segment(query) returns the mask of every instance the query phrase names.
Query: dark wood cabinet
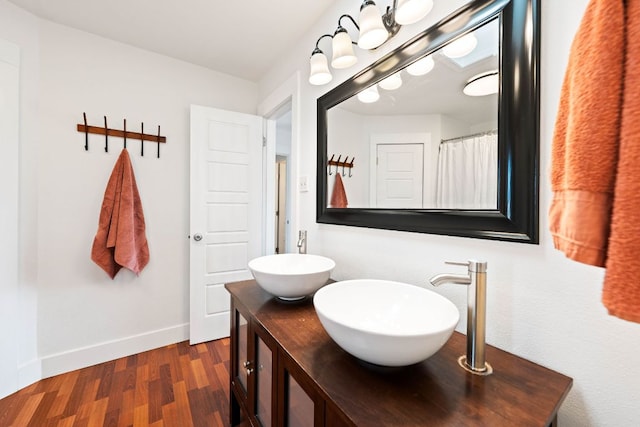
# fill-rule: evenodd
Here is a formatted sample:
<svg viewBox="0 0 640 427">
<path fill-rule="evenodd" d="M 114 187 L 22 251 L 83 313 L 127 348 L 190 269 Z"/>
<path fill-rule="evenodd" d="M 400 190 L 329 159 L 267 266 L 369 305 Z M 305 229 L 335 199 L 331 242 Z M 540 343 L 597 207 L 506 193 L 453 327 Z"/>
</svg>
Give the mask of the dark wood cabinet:
<svg viewBox="0 0 640 427">
<path fill-rule="evenodd" d="M 557 411 L 572 386 L 571 378 L 491 346 L 487 346 L 487 359 L 493 366 L 494 374 L 484 377 L 471 374 L 458 367 L 457 358 L 465 352 L 466 337 L 456 332 L 442 349 L 426 361 L 404 368 L 385 368 L 367 364 L 346 353 L 328 336 L 317 318 L 311 299 L 293 303 L 282 302 L 263 291 L 253 280 L 226 284 L 232 298 L 231 333 L 231 425 L 290 427 L 325 426 L 335 427 L 352 426 L 534 426 L 541 427 L 557 425 Z"/>
<path fill-rule="evenodd" d="M 269 335 L 259 323 L 255 321 L 247 311 L 233 304 L 232 309 L 231 336 L 231 407 L 232 425 L 238 425 L 244 422 L 248 422 L 252 425 L 269 427 L 278 425 L 276 401 L 278 390 L 277 378 L 278 354 L 274 338 Z"/>
</svg>

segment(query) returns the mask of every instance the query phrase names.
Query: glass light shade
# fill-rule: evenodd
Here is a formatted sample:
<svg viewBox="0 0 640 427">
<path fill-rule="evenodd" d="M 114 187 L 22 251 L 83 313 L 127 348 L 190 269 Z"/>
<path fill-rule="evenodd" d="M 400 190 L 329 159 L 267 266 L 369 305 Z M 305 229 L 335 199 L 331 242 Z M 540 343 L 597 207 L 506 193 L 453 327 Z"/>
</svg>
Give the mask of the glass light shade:
<svg viewBox="0 0 640 427">
<path fill-rule="evenodd" d="M 337 31 L 334 36 L 332 42 L 332 48 L 333 54 L 331 63 L 332 67 L 338 69 L 347 68 L 353 65 L 357 62 L 357 58 L 354 52 L 351 38 L 346 31 Z"/>
<path fill-rule="evenodd" d="M 359 22 L 360 31 L 359 35 L 358 46 L 363 49 L 373 49 L 383 44 L 387 39 L 389 34 L 383 23 L 381 14 L 375 3 L 371 2 L 360 9 Z"/>
<path fill-rule="evenodd" d="M 483 96 L 498 93 L 499 89 L 499 74 L 497 70 L 479 74 L 471 78 L 465 86 L 462 92 L 469 96 Z"/>
<path fill-rule="evenodd" d="M 403 25 L 408 25 L 419 21 L 427 15 L 431 10 L 433 6 L 433 0 L 398 0 L 397 7 L 395 13 L 395 19 L 398 24 Z"/>
<path fill-rule="evenodd" d="M 410 75 L 415 76 L 419 76 L 424 75 L 430 72 L 434 68 L 435 64 L 433 59 L 430 54 L 429 56 L 423 58 L 413 63 L 406 68 L 406 70 Z"/>
<path fill-rule="evenodd" d="M 443 54 L 450 58 L 459 58 L 464 56 L 472 52 L 476 47 L 478 42 L 474 34 L 470 33 L 458 39 L 447 45 L 443 49 Z"/>
<path fill-rule="evenodd" d="M 377 87 L 377 85 L 374 85 L 368 88 L 367 88 L 360 92 L 357 96 L 358 100 L 364 103 L 371 103 L 376 102 L 379 98 L 379 93 Z"/>
<path fill-rule="evenodd" d="M 389 76 L 383 80 L 378 83 L 378 84 L 382 89 L 389 90 L 394 90 L 400 88 L 402 84 L 402 80 L 399 72 L 397 72 Z"/>
<path fill-rule="evenodd" d="M 309 83 L 313 85 L 322 85 L 327 83 L 332 80 L 332 76 L 329 70 L 326 56 L 320 51 L 316 51 L 318 52 L 313 53 L 310 59 L 310 70 Z"/>
</svg>

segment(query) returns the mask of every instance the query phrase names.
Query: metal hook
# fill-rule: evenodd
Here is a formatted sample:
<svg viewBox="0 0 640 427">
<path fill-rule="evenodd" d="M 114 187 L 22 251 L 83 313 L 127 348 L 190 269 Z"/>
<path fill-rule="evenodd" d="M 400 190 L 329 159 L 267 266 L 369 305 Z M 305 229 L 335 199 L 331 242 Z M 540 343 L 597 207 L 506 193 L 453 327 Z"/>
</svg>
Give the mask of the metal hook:
<svg viewBox="0 0 640 427">
<path fill-rule="evenodd" d="M 340 163 L 341 157 L 341 156 L 340 154 L 336 162 L 336 168 L 335 173 L 338 174 L 339 172 L 338 173 L 338 168 Z"/>
<path fill-rule="evenodd" d="M 354 162 L 355 157 L 353 158 L 352 159 L 350 163 L 349 170 L 349 175 L 347 176 L 352 177 L 352 170 Z"/>
<path fill-rule="evenodd" d="M 84 123 L 85 129 L 85 151 L 88 151 L 88 127 L 87 123 L 86 114 L 87 113 L 83 112 Z"/>
<path fill-rule="evenodd" d="M 331 168 L 331 162 L 332 162 L 334 158 L 334 154 L 333 153 L 327 164 L 329 170 L 328 174 L 331 175 L 332 175 Z"/>
<path fill-rule="evenodd" d="M 160 158 L 160 125 L 158 125 L 158 129 L 157 144 L 157 158 Z"/>
<path fill-rule="evenodd" d="M 124 137 L 123 135 L 124 141 L 124 147 L 126 150 L 127 146 L 127 139 L 126 141 L 127 136 L 126 123 L 126 119 L 124 119 L 124 127 L 123 131 Z"/>
<path fill-rule="evenodd" d="M 342 165 L 342 175 L 343 177 L 346 176 L 345 169 L 345 165 L 347 164 L 348 156 L 346 156 L 344 161 Z"/>
<path fill-rule="evenodd" d="M 104 116 L 104 120 L 105 136 L 105 152 L 109 153 L 108 152 L 108 133 L 107 118 L 108 117 Z"/>
<path fill-rule="evenodd" d="M 141 123 L 141 132 L 140 136 L 141 140 L 141 156 L 144 156 L 144 125 L 142 121 Z"/>
</svg>

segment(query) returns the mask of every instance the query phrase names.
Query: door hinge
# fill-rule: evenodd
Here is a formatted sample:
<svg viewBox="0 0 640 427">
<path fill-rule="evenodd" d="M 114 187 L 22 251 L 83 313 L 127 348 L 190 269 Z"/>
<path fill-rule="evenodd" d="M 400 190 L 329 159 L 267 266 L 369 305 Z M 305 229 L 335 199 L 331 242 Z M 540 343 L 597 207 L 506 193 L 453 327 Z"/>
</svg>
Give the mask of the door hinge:
<svg viewBox="0 0 640 427">
<path fill-rule="evenodd" d="M 264 136 L 262 138 L 262 146 L 265 147 L 267 146 L 267 138 L 268 137 Z"/>
</svg>

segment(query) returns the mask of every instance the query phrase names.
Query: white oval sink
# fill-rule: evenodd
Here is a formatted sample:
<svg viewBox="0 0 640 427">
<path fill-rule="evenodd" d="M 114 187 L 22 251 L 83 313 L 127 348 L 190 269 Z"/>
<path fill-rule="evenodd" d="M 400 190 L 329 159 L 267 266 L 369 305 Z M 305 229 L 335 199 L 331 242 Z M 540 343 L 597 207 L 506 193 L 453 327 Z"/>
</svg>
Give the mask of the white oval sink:
<svg viewBox="0 0 640 427">
<path fill-rule="evenodd" d="M 299 300 L 311 294 L 327 283 L 331 272 L 335 266 L 335 261 L 319 255 L 303 254 L 278 254 L 264 256 L 250 260 L 248 266 L 259 286 L 276 297 L 286 300 Z"/>
<path fill-rule="evenodd" d="M 447 342 L 459 320 L 460 315 L 456 306 L 446 298 L 432 291 L 397 281 L 368 280 L 349 280 L 329 284 L 316 292 L 313 302 L 320 321 L 331 338 L 347 352 L 360 359 L 373 364 L 384 366 L 406 366 L 425 360 L 434 354 Z"/>
</svg>

